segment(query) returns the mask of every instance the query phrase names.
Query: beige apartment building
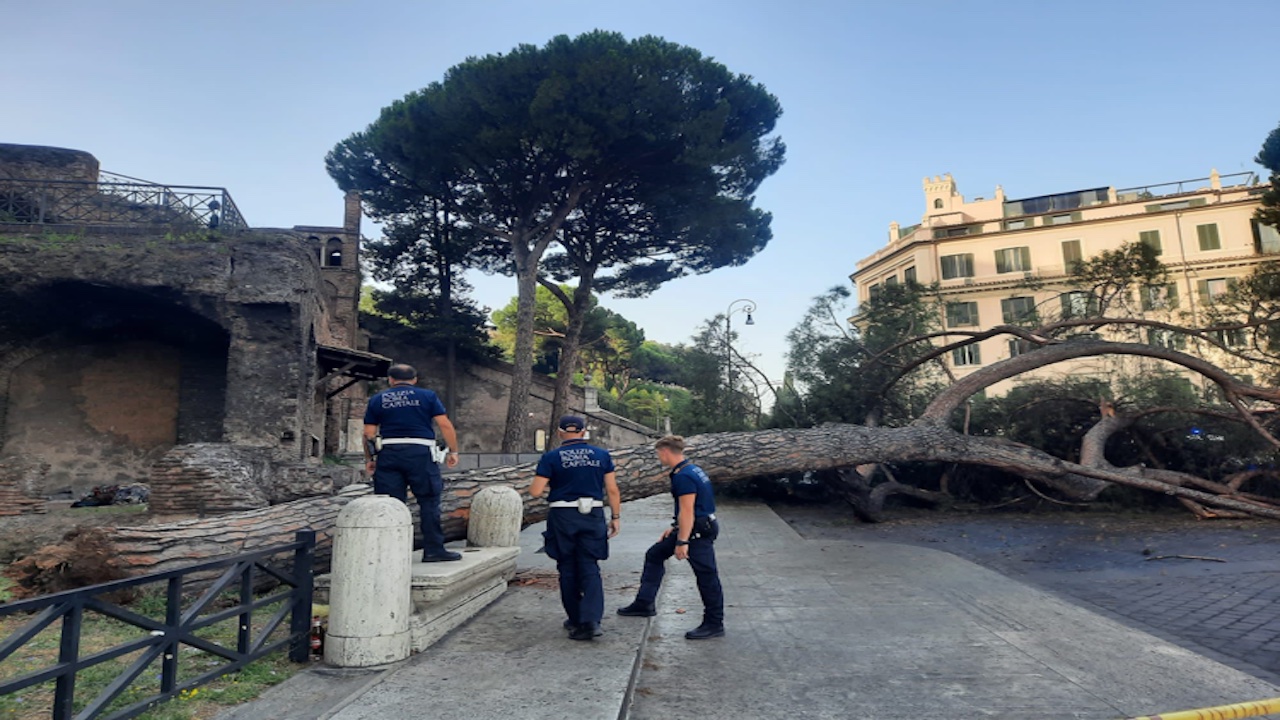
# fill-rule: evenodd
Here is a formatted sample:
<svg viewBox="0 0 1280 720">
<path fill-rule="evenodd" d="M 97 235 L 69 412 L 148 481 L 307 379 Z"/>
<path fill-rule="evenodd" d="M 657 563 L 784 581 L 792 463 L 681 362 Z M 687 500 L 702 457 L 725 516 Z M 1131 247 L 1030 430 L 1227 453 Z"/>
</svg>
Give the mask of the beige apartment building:
<svg viewBox="0 0 1280 720">
<path fill-rule="evenodd" d="M 886 285 L 909 282 L 939 286 L 944 328 L 971 331 L 1017 321 L 1034 312 L 1045 320 L 1087 311 L 1089 294 L 1071 290 L 1069 269 L 1073 263 L 1137 240 L 1152 245 L 1168 268 L 1169 285 L 1143 289 L 1137 312 L 1186 324 L 1204 321 L 1205 307 L 1265 259 L 1280 259 L 1280 232 L 1252 220 L 1265 187 L 1252 172 L 1221 176 L 1215 170 L 1206 178 L 1124 189 L 1103 187 L 1011 200 L 999 186 L 992 197 L 965 201 L 951 175 L 924 179 L 925 211 L 920 223 L 905 227 L 891 222 L 888 245 L 859 262 L 852 278 L 861 304 Z M 951 353 L 948 361 L 957 377 L 1026 350 L 1019 342 L 1005 337 L 989 339 Z M 1039 371 L 1040 376 L 1134 372 L 1159 361 L 1099 359 L 1063 364 Z M 1208 345 L 1158 331 L 1143 333 L 1144 341 L 1195 352 L 1244 377 L 1251 369 Z M 1246 341 L 1240 333 L 1227 333 L 1220 339 L 1227 344 Z M 989 389 L 993 394 L 1007 391 L 1009 383 Z"/>
</svg>

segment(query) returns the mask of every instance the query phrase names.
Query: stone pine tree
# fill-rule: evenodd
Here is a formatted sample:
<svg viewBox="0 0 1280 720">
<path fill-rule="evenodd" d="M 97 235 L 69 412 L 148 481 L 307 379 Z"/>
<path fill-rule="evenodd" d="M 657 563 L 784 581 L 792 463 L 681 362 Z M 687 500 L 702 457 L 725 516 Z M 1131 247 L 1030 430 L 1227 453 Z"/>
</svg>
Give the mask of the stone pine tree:
<svg viewBox="0 0 1280 720">
<path fill-rule="evenodd" d="M 1270 186 L 1265 192 L 1262 198 L 1262 205 L 1257 211 L 1255 216 L 1259 222 L 1280 229 L 1280 126 L 1270 132 L 1254 161 L 1266 168 L 1270 173 Z"/>
<path fill-rule="evenodd" d="M 505 243 L 508 269 L 516 276 L 519 314 L 512 383 L 502 450 L 522 450 L 526 439 L 527 405 L 532 376 L 534 294 L 544 257 L 559 237 L 566 222 L 581 214 L 586 205 L 641 188 L 643 197 L 701 189 L 704 196 L 749 202 L 760 183 L 781 165 L 785 147 L 772 133 L 781 111 L 777 99 L 749 77 L 736 74 L 694 50 L 652 36 L 629 40 L 616 33 L 595 31 L 573 38 L 559 35 L 542 47 L 522 45 L 507 53 L 469 59 L 449 70 L 444 78 L 389 105 L 368 129 L 339 144 L 327 159 L 329 171 L 343 189 L 385 186 L 388 177 L 404 188 L 430 188 L 443 171 L 453 182 L 460 220 Z"/>
<path fill-rule="evenodd" d="M 545 279 L 539 279 L 565 306 L 569 322 L 561 347 L 553 404 L 552 421 L 567 411 L 570 383 L 577 368 L 583 324 L 591 307 L 592 291 L 627 297 L 645 297 L 669 279 L 744 263 L 766 245 L 770 238 L 770 215 L 753 206 L 752 198 L 724 196 L 717 184 L 695 181 L 681 188 L 670 182 L 666 187 L 636 186 L 627 191 L 621 188 L 584 206 L 582 212 L 564 224 L 557 253 L 547 258 L 546 271 L 557 280 L 576 279 L 577 283 L 571 295 Z"/>
</svg>

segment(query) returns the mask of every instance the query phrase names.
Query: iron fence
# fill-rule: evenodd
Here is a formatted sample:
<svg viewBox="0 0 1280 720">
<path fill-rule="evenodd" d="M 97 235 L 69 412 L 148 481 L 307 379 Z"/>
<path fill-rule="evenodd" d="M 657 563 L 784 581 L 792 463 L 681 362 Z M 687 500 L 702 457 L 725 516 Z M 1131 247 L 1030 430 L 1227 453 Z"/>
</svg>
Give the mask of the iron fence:
<svg viewBox="0 0 1280 720">
<path fill-rule="evenodd" d="M 103 172 L 96 181 L 50 179 L 0 178 L 0 223 L 29 223 L 34 224 L 175 226 L 192 229 L 212 229 L 229 232 L 245 231 L 248 227 L 227 189 L 215 187 L 163 185 Z"/>
<path fill-rule="evenodd" d="M 309 657 L 308 636 L 313 589 L 314 531 L 299 531 L 294 542 L 218 560 L 7 604 L 0 606 L 0 617 L 22 613 L 35 615 L 0 644 L 0 664 L 56 622 L 61 622 L 58 660 L 54 665 L 0 682 L 0 696 L 51 681 L 55 683 L 52 718 L 56 720 L 124 720 L 136 716 L 154 706 L 288 646 L 291 660 L 304 663 Z M 81 629 L 86 612 L 92 612 L 143 630 L 145 636 L 83 656 L 81 652 Z M 87 668 L 141 651 L 140 655 L 78 712 L 74 711 L 77 674 Z M 166 583 L 165 620 L 152 619 L 106 599 L 114 594 L 155 583 Z M 124 707 L 110 711 L 112 703 L 158 660 L 160 664 L 159 692 Z M 180 648 L 185 645 L 228 661 L 186 682 L 179 679 Z M 237 617 L 237 640 L 234 650 L 197 635 L 197 631 Z M 205 578 L 225 567 L 217 577 L 184 611 L 184 583 L 192 577 Z M 238 605 L 206 613 L 220 596 L 238 589 Z M 253 612 L 275 604 L 281 605 L 254 634 Z M 255 599 L 254 586 L 262 579 L 287 588 Z M 274 555 L 293 553 L 291 572 L 280 571 L 268 562 Z M 273 640 L 272 635 L 288 618 L 289 634 Z"/>
</svg>

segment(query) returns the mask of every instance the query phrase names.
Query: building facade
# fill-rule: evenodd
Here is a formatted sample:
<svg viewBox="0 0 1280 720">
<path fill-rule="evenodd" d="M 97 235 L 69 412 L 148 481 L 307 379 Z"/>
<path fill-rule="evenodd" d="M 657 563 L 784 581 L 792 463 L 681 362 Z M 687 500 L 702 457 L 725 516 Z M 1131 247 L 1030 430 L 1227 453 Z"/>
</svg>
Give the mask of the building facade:
<svg viewBox="0 0 1280 720">
<path fill-rule="evenodd" d="M 906 227 L 891 222 L 888 245 L 858 262 L 852 278 L 861 305 L 889 285 L 908 283 L 937 287 L 941 328 L 960 331 L 982 331 L 996 326 L 1088 314 L 1093 298 L 1072 280 L 1073 265 L 1135 241 L 1150 245 L 1167 268 L 1167 283 L 1141 289 L 1142 296 L 1128 306 L 1141 315 L 1189 326 L 1208 325 L 1210 305 L 1261 262 L 1280 259 L 1280 233 L 1252 219 L 1265 187 L 1252 172 L 1221 177 L 1215 170 L 1207 178 L 1124 189 L 1104 187 L 1012 200 L 997 186 L 993 197 L 965 201 L 950 174 L 923 180 L 926 209 L 920 223 Z M 950 352 L 947 360 L 957 377 L 1030 349 L 1005 335 Z M 1243 376 L 1251 369 L 1209 345 L 1157 330 L 1143 331 L 1142 340 L 1211 357 Z M 1112 360 L 1084 360 L 1043 369 L 1036 376 L 1049 377 L 1086 372 L 1103 374 L 1117 370 Z M 1229 346 L 1245 340 L 1240 333 L 1224 333 L 1220 341 Z M 1008 390 L 1009 382 L 990 389 L 997 393 Z"/>
</svg>

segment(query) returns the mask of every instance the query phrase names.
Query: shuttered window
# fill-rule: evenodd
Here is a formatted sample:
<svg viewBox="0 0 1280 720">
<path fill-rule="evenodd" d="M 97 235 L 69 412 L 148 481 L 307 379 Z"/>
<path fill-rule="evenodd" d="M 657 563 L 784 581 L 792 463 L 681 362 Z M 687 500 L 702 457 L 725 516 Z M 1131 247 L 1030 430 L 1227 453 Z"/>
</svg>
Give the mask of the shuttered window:
<svg viewBox="0 0 1280 720">
<path fill-rule="evenodd" d="M 941 266 L 942 276 L 943 280 L 964 277 L 972 277 L 974 274 L 974 269 L 973 254 L 960 254 L 941 256 Z"/>
<path fill-rule="evenodd" d="M 1026 246 L 1022 247 L 1003 249 L 995 251 L 995 257 L 997 269 L 997 273 L 1005 273 L 1031 270 L 1030 249 Z"/>
<path fill-rule="evenodd" d="M 1161 255 L 1163 251 L 1161 241 L 1160 230 L 1150 230 L 1139 232 L 1139 241 L 1153 249 L 1156 255 Z"/>
<path fill-rule="evenodd" d="M 1062 242 L 1062 250 L 1064 266 L 1068 272 L 1073 272 L 1078 265 L 1082 262 L 1082 249 L 1080 240 L 1069 240 Z"/>
<path fill-rule="evenodd" d="M 1209 224 L 1197 225 L 1196 228 L 1199 244 L 1199 250 L 1204 251 L 1217 250 L 1221 248 L 1218 226 L 1215 222 L 1214 224 Z"/>
<path fill-rule="evenodd" d="M 978 308 L 976 302 L 954 302 L 946 304 L 946 315 L 947 327 L 951 327 L 974 326 L 978 325 Z"/>
<path fill-rule="evenodd" d="M 1015 324 L 1034 321 L 1036 314 L 1035 301 L 1033 297 L 1015 297 L 1001 300 L 1003 323 L 1008 324 Z"/>
</svg>

